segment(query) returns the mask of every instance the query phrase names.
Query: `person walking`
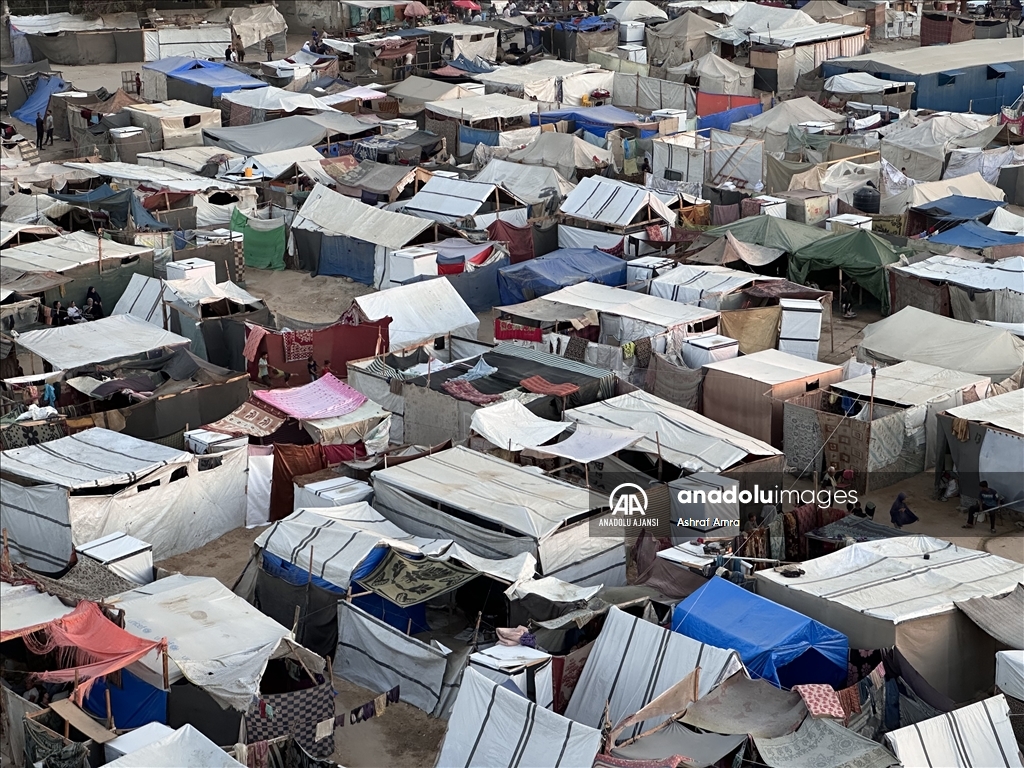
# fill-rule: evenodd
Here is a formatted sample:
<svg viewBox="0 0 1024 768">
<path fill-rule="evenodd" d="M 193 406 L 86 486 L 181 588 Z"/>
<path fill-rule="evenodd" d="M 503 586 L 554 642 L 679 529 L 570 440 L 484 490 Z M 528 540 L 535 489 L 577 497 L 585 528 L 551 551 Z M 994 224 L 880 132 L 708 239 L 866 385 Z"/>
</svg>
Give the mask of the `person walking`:
<svg viewBox="0 0 1024 768">
<path fill-rule="evenodd" d="M 36 148 L 41 149 L 43 145 L 45 126 L 45 122 L 42 113 L 37 113 L 35 122 L 36 132 Z"/>
<path fill-rule="evenodd" d="M 241 38 L 236 36 L 233 43 L 237 56 L 238 62 L 244 62 L 245 54 L 245 49 L 244 45 L 241 40 Z"/>
<path fill-rule="evenodd" d="M 890 510 L 890 518 L 892 523 L 895 528 L 900 529 L 904 526 L 917 522 L 919 518 L 910 510 L 906 503 L 906 493 L 899 493 Z"/>
<path fill-rule="evenodd" d="M 54 143 L 53 139 L 54 129 L 54 120 L 52 115 L 52 111 L 48 110 L 47 111 L 44 118 L 44 122 L 46 137 L 44 143 L 52 146 Z"/>
<path fill-rule="evenodd" d="M 275 49 L 272 39 L 268 37 L 265 42 L 265 50 L 268 62 L 272 61 Z"/>
<path fill-rule="evenodd" d="M 310 381 L 311 383 L 316 381 L 318 377 L 318 366 L 313 356 L 309 354 L 307 362 L 307 370 L 310 377 Z"/>
</svg>

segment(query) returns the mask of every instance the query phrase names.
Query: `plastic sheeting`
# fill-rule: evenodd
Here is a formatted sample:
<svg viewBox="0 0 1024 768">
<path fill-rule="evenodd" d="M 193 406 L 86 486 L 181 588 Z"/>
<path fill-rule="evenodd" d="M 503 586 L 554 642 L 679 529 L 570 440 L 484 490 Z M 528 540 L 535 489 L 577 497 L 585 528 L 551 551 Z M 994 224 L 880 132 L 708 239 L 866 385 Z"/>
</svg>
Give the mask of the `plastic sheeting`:
<svg viewBox="0 0 1024 768">
<path fill-rule="evenodd" d="M 12 113 L 13 118 L 34 127 L 37 114 L 45 115 L 52 94 L 68 90 L 71 86 L 56 74 L 51 75 L 40 74 L 36 78 L 36 84 L 35 88 L 23 105 Z"/>
<path fill-rule="evenodd" d="M 542 137 L 524 149 L 511 153 L 508 160 L 492 159 L 476 176 L 474 180 L 500 185 L 525 202 L 531 204 L 544 202 L 552 198 L 559 200 L 572 190 L 573 186 L 567 179 L 575 175 L 576 165 L 565 166 L 560 163 L 564 153 L 551 154 L 551 164 L 543 162 L 548 153 L 540 152 L 540 162 L 531 162 L 538 154 L 533 151 Z M 591 145 L 586 145 L 596 154 L 602 151 Z M 542 136 L 563 136 L 566 134 L 547 133 Z M 591 157 L 585 156 L 582 161 L 589 163 Z M 608 158 L 611 163 L 611 152 Z"/>
<path fill-rule="evenodd" d="M 5 582 L 0 582 L 0 641 L 5 641 L 30 632 L 70 613 L 73 609 L 66 606 L 55 596 L 39 591 L 35 585 L 14 586 Z"/>
<path fill-rule="evenodd" d="M 990 149 L 975 147 L 952 150 L 949 154 L 945 170 L 942 179 L 950 179 L 977 172 L 990 184 L 997 185 L 1002 167 L 1024 163 L 1024 144 Z"/>
<path fill-rule="evenodd" d="M 939 115 L 922 122 L 915 117 L 907 117 L 891 127 L 881 139 L 881 154 L 883 159 L 904 171 L 910 177 L 918 181 L 934 181 L 941 178 L 946 155 L 955 148 L 987 146 L 999 131 L 1000 127 L 992 124 L 993 117 L 955 114 Z M 903 121 L 907 121 L 914 127 L 902 128 Z"/>
<path fill-rule="evenodd" d="M 545 166 L 552 169 L 566 179 L 576 179 L 578 170 L 590 170 L 615 164 L 612 152 L 595 146 L 573 135 L 554 132 L 544 132 L 527 147 L 510 153 L 508 157 L 508 162 L 532 166 Z M 566 182 L 555 187 L 562 198 L 571 191 L 573 186 Z M 487 177 L 489 168 L 485 168 L 477 178 Z M 529 172 L 525 170 L 519 170 L 526 177 Z M 491 164 L 502 161 L 492 160 Z"/>
<path fill-rule="evenodd" d="M 567 216 L 615 227 L 625 227 L 631 224 L 646 222 L 659 219 L 670 225 L 675 225 L 678 216 L 653 192 L 643 187 L 598 176 L 588 176 L 580 181 L 576 188 L 562 202 L 559 211 Z"/>
<path fill-rule="evenodd" d="M 996 652 L 996 684 L 1001 692 L 1019 700 L 1024 700 L 1024 651 L 1019 650 L 1014 650 Z"/>
<path fill-rule="evenodd" d="M 232 758 L 229 754 L 191 725 L 187 724 L 178 729 L 171 735 L 142 747 L 106 764 L 115 768 L 178 768 L 183 765 L 204 766 L 208 768 L 240 768 L 244 765 Z"/>
<path fill-rule="evenodd" d="M 889 194 L 883 194 L 879 212 L 886 215 L 900 214 L 912 208 L 953 195 L 958 195 L 996 201 L 1002 201 L 1006 199 L 1005 191 L 987 182 L 976 172 L 946 180 L 916 183 L 911 182 L 909 186 L 897 192 L 890 183 L 890 175 L 901 177 L 900 171 L 883 160 L 883 190 L 888 190 Z"/>
<path fill-rule="evenodd" d="M 708 175 L 707 182 L 712 185 L 718 185 L 730 181 L 741 187 L 754 187 L 763 180 L 763 160 L 766 144 L 761 141 L 748 139 L 734 133 L 712 129 L 710 133 L 710 149 L 708 155 Z"/>
<path fill-rule="evenodd" d="M 551 293 L 563 287 L 586 281 L 598 282 L 607 285 L 619 286 L 626 283 L 626 261 L 596 249 L 576 249 L 568 248 L 555 251 L 545 256 L 500 269 L 498 276 L 500 298 L 503 305 L 519 303 Z"/>
<path fill-rule="evenodd" d="M 846 118 L 826 109 L 807 97 L 801 97 L 796 99 L 781 102 L 771 109 L 757 116 L 733 124 L 729 131 L 736 134 L 763 140 L 767 152 L 785 152 L 789 127 L 807 122 L 823 122 L 844 126 Z M 747 4 L 754 8 L 775 10 L 767 6 Z"/>
<path fill-rule="evenodd" d="M 393 318 L 389 330 L 390 346 L 396 350 L 450 334 L 467 338 L 476 338 L 479 325 L 479 320 L 451 284 L 446 280 L 429 280 L 396 287 L 354 298 L 354 303 L 368 320 L 375 321 L 387 317 Z"/>
<path fill-rule="evenodd" d="M 512 400 L 476 410 L 472 415 L 471 429 L 499 448 L 512 451 L 520 451 L 526 448 L 535 448 L 553 439 L 562 433 L 569 427 L 569 423 L 549 421 L 536 416 L 518 401 Z"/>
<path fill-rule="evenodd" d="M 427 102 L 423 105 L 426 110 L 435 114 L 471 123 L 489 119 L 505 119 L 520 118 L 535 114 L 538 108 L 536 103 L 497 93 L 487 95 Z"/>
</svg>

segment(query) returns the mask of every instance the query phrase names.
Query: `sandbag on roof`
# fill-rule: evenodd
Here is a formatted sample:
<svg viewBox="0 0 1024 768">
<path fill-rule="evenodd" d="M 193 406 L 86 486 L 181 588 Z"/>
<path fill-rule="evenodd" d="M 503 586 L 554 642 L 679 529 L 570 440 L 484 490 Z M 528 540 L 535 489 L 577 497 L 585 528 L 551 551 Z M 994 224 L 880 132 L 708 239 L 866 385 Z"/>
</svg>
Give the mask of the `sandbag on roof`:
<svg viewBox="0 0 1024 768">
<path fill-rule="evenodd" d="M 519 164 L 552 168 L 567 179 L 575 178 L 578 169 L 589 170 L 615 164 L 612 152 L 593 145 L 574 135 L 555 132 L 544 132 L 528 146 L 509 153 L 508 161 Z"/>
<path fill-rule="evenodd" d="M 857 358 L 864 362 L 876 361 L 890 363 L 909 360 L 940 367 L 955 359 L 958 369 L 991 377 L 997 381 L 1012 375 L 1024 362 L 1024 339 L 1015 336 L 1008 331 L 981 324 L 968 323 L 938 315 L 913 307 L 907 307 L 889 317 L 865 327 L 863 340 L 858 348 Z"/>
<path fill-rule="evenodd" d="M 631 615 L 613 606 L 587 660 L 565 714 L 578 723 L 592 727 L 600 727 L 604 718 L 605 702 L 609 703 L 609 719 L 614 725 L 637 711 L 691 673 L 696 667 L 700 666 L 699 695 L 704 696 L 726 679 L 743 668 L 739 655 L 734 651 L 702 643 Z M 643 721 L 623 733 L 624 738 L 634 736 L 664 721 L 664 716 Z"/>
<path fill-rule="evenodd" d="M 424 281 L 395 287 L 355 298 L 352 302 L 368 320 L 374 321 L 390 316 L 392 320 L 388 330 L 390 346 L 395 350 L 449 334 L 472 339 L 476 338 L 479 325 L 478 319 L 449 281 L 441 279 Z"/>
<path fill-rule="evenodd" d="M 580 725 L 549 710 L 539 707 L 528 699 L 492 682 L 472 668 L 467 668 L 464 675 L 437 762 L 437 766 L 490 766 L 519 764 L 533 768 L 555 768 L 559 766 L 591 766 L 600 748 L 602 738 L 600 730 Z"/>
<path fill-rule="evenodd" d="M 205 736 L 192 725 L 186 724 L 177 729 L 173 734 L 128 753 L 106 764 L 115 768 L 179 768 L 186 765 L 208 768 L 238 768 L 244 765 L 229 756 L 227 752 Z"/>
<path fill-rule="evenodd" d="M 1018 584 L 1012 592 L 997 597 L 982 596 L 962 601 L 956 601 L 956 606 L 984 631 L 997 640 L 1012 649 L 1024 650 L 1024 585 Z"/>
</svg>

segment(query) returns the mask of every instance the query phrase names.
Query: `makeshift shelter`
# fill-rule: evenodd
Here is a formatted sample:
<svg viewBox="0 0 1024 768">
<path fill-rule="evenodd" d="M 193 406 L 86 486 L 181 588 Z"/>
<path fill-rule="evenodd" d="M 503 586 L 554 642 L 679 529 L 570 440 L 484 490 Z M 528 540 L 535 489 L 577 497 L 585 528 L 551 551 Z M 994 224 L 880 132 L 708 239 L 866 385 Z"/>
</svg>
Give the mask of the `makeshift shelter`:
<svg viewBox="0 0 1024 768">
<path fill-rule="evenodd" d="M 390 284 L 390 255 L 401 248 L 433 239 L 427 231 L 434 225 L 427 219 L 381 210 L 352 199 L 317 184 L 293 219 L 292 234 L 300 267 L 316 274 L 343 276 L 378 287 Z"/>
<path fill-rule="evenodd" d="M 543 133 L 527 146 L 509 153 L 507 158 L 509 162 L 530 166 L 543 166 L 554 169 L 564 179 L 577 180 L 582 177 L 581 171 L 591 173 L 615 164 L 613 153 L 609 150 L 598 147 L 572 134 L 561 133 L 552 131 Z M 571 185 L 566 184 L 562 197 L 571 190 Z M 487 173 L 486 167 L 477 178 L 478 180 Z M 525 168 L 518 172 L 526 174 Z M 500 162 L 492 159 L 491 163 Z"/>
<path fill-rule="evenodd" d="M 892 106 L 905 110 L 910 108 L 915 85 L 911 82 L 884 80 L 864 72 L 851 72 L 846 74 L 834 75 L 825 80 L 822 92 L 824 97 L 831 101 L 833 97 L 844 102 L 855 102 L 876 105 Z"/>
<path fill-rule="evenodd" d="M 894 124 L 882 138 L 880 150 L 882 158 L 903 172 L 912 179 L 919 181 L 933 181 L 941 179 L 947 154 L 955 148 L 987 146 L 999 131 L 992 118 L 982 115 L 951 114 L 934 116 L 922 121 L 915 117 L 904 118 L 914 126 L 900 131 L 900 123 Z"/>
<path fill-rule="evenodd" d="M 498 93 L 457 98 L 452 98 L 426 102 L 423 107 L 430 114 L 459 121 L 467 125 L 487 120 L 497 120 L 499 125 L 506 121 L 525 118 L 537 111 L 536 103 Z M 426 127 L 429 131 L 431 127 L 429 122 Z"/>
<path fill-rule="evenodd" d="M 484 26 L 456 23 L 449 23 L 432 26 L 423 26 L 418 29 L 430 33 L 430 48 L 438 50 L 438 55 L 431 55 L 431 61 L 437 61 L 443 56 L 450 61 L 462 57 L 472 62 L 478 57 L 491 61 L 495 60 L 497 52 L 498 30 Z"/>
<path fill-rule="evenodd" d="M 891 765 L 894 759 L 888 751 L 875 741 L 852 732 L 834 719 L 827 717 L 807 717 L 794 732 L 773 738 L 754 737 L 754 742 L 762 759 L 772 768 L 785 768 L 794 764 L 819 766 L 823 768 L 844 768 L 852 764 L 881 767 Z"/>
<path fill-rule="evenodd" d="M 71 89 L 71 85 L 63 80 L 58 74 L 40 73 L 34 76 L 34 86 L 22 105 L 11 112 L 11 116 L 28 125 L 35 125 L 36 114 L 45 114 L 52 95 Z"/>
<path fill-rule="evenodd" d="M 1013 374 L 1024 362 L 1024 340 L 1006 330 L 981 324 L 963 322 L 931 313 L 914 307 L 906 307 L 889 317 L 865 327 L 863 340 L 858 348 L 857 357 L 863 362 L 875 361 L 889 364 L 907 360 L 941 367 L 954 359 L 959 370 L 991 377 L 995 381 L 999 381 Z"/>
<path fill-rule="evenodd" d="M 591 225 L 596 224 L 616 233 L 634 232 L 652 225 L 661 227 L 667 224 L 671 226 L 677 223 L 677 215 L 656 194 L 649 189 L 599 176 L 590 176 L 581 180 L 559 207 L 559 211 L 568 219 Z"/>
<path fill-rule="evenodd" d="M 399 115 L 414 115 L 422 112 L 426 103 L 455 99 L 462 99 L 474 96 L 474 92 L 457 85 L 448 82 L 420 77 L 413 75 L 396 84 L 387 92 L 389 97 L 399 100 Z"/>
<path fill-rule="evenodd" d="M 757 465 L 758 471 L 770 472 L 781 466 L 782 454 L 766 443 L 718 423 L 691 410 L 677 406 L 641 390 L 565 411 L 565 418 L 581 425 L 603 428 L 629 429 L 641 434 L 642 438 L 629 450 L 646 454 L 652 468 L 659 459 L 684 471 L 727 473 L 731 469 Z"/>
<path fill-rule="evenodd" d="M 4 451 L 1 455 L 4 466 L 3 499 L 0 503 L 11 546 L 30 567 L 50 572 L 65 568 L 75 546 L 121 530 L 153 545 L 154 558 L 160 560 L 198 547 L 245 523 L 245 450 L 226 452 L 218 466 L 200 469 L 199 457 L 103 429 L 91 429 L 49 443 Z"/>
<path fill-rule="evenodd" d="M 174 149 L 203 145 L 203 129 L 221 127 L 221 110 L 177 99 L 172 99 L 153 103 L 128 105 L 122 110 L 128 114 L 132 125 L 144 128 L 149 138 L 151 148 L 155 150 Z"/>
<path fill-rule="evenodd" d="M 510 192 L 498 185 L 434 175 L 428 180 L 413 197 L 402 205 L 403 212 L 449 225 L 471 222 L 474 229 L 482 229 L 498 217 L 519 225 L 525 225 L 528 217 L 528 211 L 521 200 L 516 199 Z"/>
<path fill-rule="evenodd" d="M 4 642 L 33 632 L 72 613 L 75 609 L 64 604 L 58 597 L 41 591 L 33 584 L 15 586 L 5 581 L 0 584 L 0 642 Z"/>
<path fill-rule="evenodd" d="M 318 146 L 340 140 L 346 140 L 361 136 L 379 133 L 379 127 L 343 112 L 332 110 L 313 115 L 294 115 L 266 123 L 220 128 L 216 126 L 202 129 L 203 143 L 248 156 L 312 146 Z"/>
<path fill-rule="evenodd" d="M 210 61 L 202 59 L 193 59 L 169 71 L 164 72 L 166 79 L 167 96 L 171 99 L 178 99 L 203 106 L 212 107 L 214 100 L 234 91 L 267 88 L 267 83 L 252 77 L 241 70 L 233 68 L 223 61 Z"/>
<path fill-rule="evenodd" d="M 996 597 L 978 597 L 955 603 L 957 607 L 963 612 L 977 625 L 1000 643 L 1018 651 L 1024 651 L 1024 585 L 1018 585 L 1013 592 Z M 1024 686 L 1015 686 L 1016 690 L 1012 691 L 1008 690 L 1003 691 L 1017 698 L 1021 698 L 1018 694 L 1024 690 Z"/>
<path fill-rule="evenodd" d="M 491 456 L 458 447 L 373 473 L 377 509 L 392 522 L 415 535 L 452 539 L 480 557 L 501 558 L 527 552 L 537 557 L 540 573 L 580 585 L 621 585 L 625 580 L 624 543 L 620 540 L 591 536 L 589 531 L 601 514 L 595 512 L 589 492 Z M 441 502 L 451 513 L 435 506 Z"/>
<path fill-rule="evenodd" d="M 776 260 L 784 254 L 784 250 L 776 248 L 770 248 L 740 241 L 732 233 L 727 231 L 724 237 L 719 238 L 705 248 L 698 251 L 687 259 L 688 263 L 717 265 L 721 266 L 737 262 L 742 262 L 750 266 L 764 266 Z"/>
<path fill-rule="evenodd" d="M 769 248 L 778 249 L 790 254 L 831 235 L 828 231 L 784 218 L 766 215 L 747 216 L 731 223 L 706 230 L 704 236 L 710 238 L 721 238 L 730 232 L 740 243 L 750 243 Z"/>
<path fill-rule="evenodd" d="M 763 277 L 755 272 L 746 272 L 715 265 L 682 264 L 652 279 L 649 285 L 649 294 L 679 302 L 688 303 L 717 310 L 732 308 L 739 302 L 739 290 L 758 283 L 772 281 L 779 278 Z"/>
<path fill-rule="evenodd" d="M 352 167 L 339 163 L 329 163 L 322 166 L 322 171 L 316 175 L 326 175 L 339 193 L 373 203 L 378 202 L 390 203 L 396 201 L 410 185 L 420 178 L 419 169 L 401 165 L 394 165 L 366 160 L 362 160 Z M 299 166 L 304 171 L 305 167 Z"/>
<path fill-rule="evenodd" d="M 737 651 L 714 646 L 662 628 L 655 624 L 633 616 L 613 606 L 609 610 L 604 626 L 593 646 L 565 712 L 566 717 L 588 727 L 601 727 L 607 705 L 609 721 L 617 725 L 626 717 L 637 712 L 699 667 L 698 697 L 704 697 L 744 667 Z M 655 716 L 634 724 L 621 734 L 626 738 L 635 736 L 663 722 L 665 716 Z"/>
<path fill-rule="evenodd" d="M 938 416 L 939 436 L 936 458 L 937 472 L 944 468 L 947 451 L 958 472 L 963 498 L 977 499 L 979 481 L 985 480 L 1004 498 L 1014 501 L 1024 500 L 1024 483 L 1018 470 L 1021 447 L 1024 442 L 1024 425 L 1020 416 L 1024 409 L 1024 390 L 1016 389 L 978 402 L 959 405 Z M 959 423 L 966 422 L 968 441 L 961 440 L 962 429 L 953 430 L 954 419 Z"/>
<path fill-rule="evenodd" d="M 1005 258 L 992 263 L 963 259 L 951 256 L 932 256 L 909 264 L 892 265 L 889 269 L 889 286 L 893 304 L 900 309 L 905 306 L 911 306 L 967 322 L 986 321 L 1011 323 L 1024 321 L 1024 258 Z"/>
<path fill-rule="evenodd" d="M 646 28 L 645 32 L 647 52 L 647 62 L 656 67 L 672 68 L 686 62 L 702 59 L 707 56 L 713 56 L 719 42 L 708 35 L 709 31 L 718 29 L 721 25 L 694 13 L 686 13 L 663 24 Z M 729 93 L 732 91 L 719 91 L 709 88 L 708 91 L 714 93 Z M 748 87 L 752 84 L 753 73 L 751 69 Z"/>
<path fill-rule="evenodd" d="M 782 446 L 783 426 L 783 406 L 786 399 L 841 381 L 844 374 L 841 367 L 799 357 L 775 350 L 766 350 L 753 354 L 704 365 L 705 374 L 703 408 L 704 416 L 776 446 Z"/>
<path fill-rule="evenodd" d="M 844 5 L 832 0 L 811 0 L 799 9 L 819 23 L 835 23 L 853 26 L 865 26 L 865 10 Z"/>
<path fill-rule="evenodd" d="M 388 317 L 392 319 L 389 329 L 390 346 L 395 349 L 401 349 L 450 335 L 473 339 L 477 337 L 479 320 L 447 280 L 431 280 L 391 288 L 357 297 L 353 301 L 352 308 L 357 311 L 360 321 L 376 322 Z"/>
<path fill-rule="evenodd" d="M 493 159 L 474 177 L 475 181 L 499 185 L 507 189 L 517 198 L 529 204 L 557 203 L 571 191 L 574 185 L 567 180 L 575 176 L 578 166 L 573 165 L 559 169 L 559 160 L 562 156 L 562 151 L 553 156 L 542 154 L 539 158 L 531 151 L 538 142 L 510 154 L 507 160 Z M 563 136 L 563 134 L 549 133 L 541 136 Z M 552 162 L 546 168 L 545 157 Z M 579 162 L 581 157 L 576 157 L 572 162 Z M 582 161 L 588 163 L 593 161 L 587 158 Z M 568 169 L 569 175 L 564 174 Z"/>
<path fill-rule="evenodd" d="M 184 724 L 170 735 L 132 751 L 106 764 L 115 768 L 177 768 L 182 765 L 196 765 L 200 764 L 209 768 L 238 768 L 244 765 L 233 758 L 224 750 L 191 725 Z"/>
<path fill-rule="evenodd" d="M 857 229 L 850 232 L 835 235 L 806 246 L 792 254 L 788 262 L 788 278 L 794 282 L 803 283 L 807 281 L 809 273 L 825 269 L 838 269 L 840 280 L 845 273 L 881 302 L 882 314 L 889 314 L 889 293 L 886 277 L 885 266 L 899 261 L 901 253 L 886 240 L 866 230 Z"/>
<path fill-rule="evenodd" d="M 801 563 L 804 574 L 791 578 L 770 570 L 757 572 L 759 594 L 831 626 L 848 636 L 851 648 L 872 649 L 895 646 L 932 686 L 956 701 L 963 701 L 992 686 L 994 641 L 955 607 L 954 602 L 980 596 L 994 596 L 1014 589 L 1021 581 L 1020 566 L 1009 560 L 925 536 L 910 536 L 854 544 L 828 555 Z"/>
<path fill-rule="evenodd" d="M 572 61 L 563 61 L 556 59 L 540 59 L 520 66 L 499 67 L 490 71 L 471 75 L 472 79 L 484 84 L 487 93 L 503 93 L 515 97 L 550 103 L 554 103 L 566 101 L 571 103 L 571 99 L 562 98 L 561 90 L 563 78 L 567 78 L 574 74 L 591 70 L 599 71 L 598 67 Z"/>
<path fill-rule="evenodd" d="M 848 645 L 844 635 L 801 614 L 758 596 L 720 577 L 715 577 L 673 608 L 672 631 L 712 645 L 736 650 L 752 677 L 765 679 L 782 688 L 789 689 L 798 684 L 826 684 L 838 687 L 846 682 Z"/>
<path fill-rule="evenodd" d="M 806 123 L 822 123 L 832 126 L 845 126 L 846 117 L 828 110 L 807 97 L 801 97 L 796 99 L 781 102 L 771 109 L 759 115 L 732 124 L 729 132 L 742 136 L 763 141 L 765 152 L 785 152 L 787 148 L 787 138 L 791 127 Z M 763 8 L 767 6 L 757 6 Z"/>
<path fill-rule="evenodd" d="M 696 80 L 702 93 L 752 96 L 753 92 L 754 70 L 736 65 L 710 52 L 688 64 L 670 67 L 667 72 L 669 80 L 687 81 Z M 699 18 L 691 13 L 681 18 Z"/>
<path fill-rule="evenodd" d="M 229 116 L 228 124 L 234 126 L 261 123 L 295 114 L 316 114 L 333 108 L 324 104 L 311 94 L 295 92 L 273 87 L 239 90 L 224 94 L 221 98 L 222 105 L 226 102 Z"/>
<path fill-rule="evenodd" d="M 1005 697 L 1000 695 L 977 702 L 942 715 L 886 734 L 886 741 L 902 765 L 948 765 L 959 764 L 982 765 L 1004 765 L 1010 768 L 1020 768 L 1022 764 L 1011 721 L 1011 709 Z"/>
<path fill-rule="evenodd" d="M 572 121 L 574 131 L 584 130 L 601 138 L 606 137 L 608 133 L 618 128 L 629 127 L 637 130 L 642 138 L 649 138 L 659 133 L 652 123 L 640 124 L 637 114 L 607 103 L 602 106 L 588 107 L 578 107 L 548 111 L 530 110 L 530 120 L 532 125 L 544 125 L 566 121 Z"/>
<path fill-rule="evenodd" d="M 988 249 L 1001 249 L 1015 255 L 1024 255 L 1024 236 L 1011 235 L 999 231 L 975 221 L 969 221 L 929 237 L 930 242 L 981 250 Z"/>
<path fill-rule="evenodd" d="M 620 2 L 608 10 L 608 15 L 612 16 L 620 22 L 649 19 L 660 20 L 668 20 L 668 15 L 664 10 L 645 0 L 629 0 L 625 2 Z"/>
<path fill-rule="evenodd" d="M 215 579 L 176 574 L 114 597 L 110 602 L 124 612 L 127 631 L 142 637 L 167 637 L 169 662 L 165 677 L 160 660 L 151 653 L 127 669 L 148 684 L 168 691 L 167 724 L 173 727 L 190 724 L 215 743 L 252 743 L 291 733 L 313 756 L 327 756 L 334 751 L 333 731 L 326 738 L 315 740 L 316 723 L 335 716 L 330 684 L 312 677 L 325 673 L 325 660 L 293 641 L 290 630 L 262 614 Z M 299 723 L 283 717 L 270 719 L 270 708 L 281 712 L 300 711 L 307 713 Z M 293 680 L 285 670 L 284 659 L 300 670 Z M 261 687 L 265 677 L 273 687 Z"/>
<path fill-rule="evenodd" d="M 626 284 L 626 261 L 598 249 L 566 249 L 557 250 L 542 257 L 501 268 L 498 273 L 498 284 L 501 303 L 506 305 L 519 303 L 549 294 L 561 288 L 583 282 L 596 282 L 606 285 L 618 286 Z"/>
</svg>

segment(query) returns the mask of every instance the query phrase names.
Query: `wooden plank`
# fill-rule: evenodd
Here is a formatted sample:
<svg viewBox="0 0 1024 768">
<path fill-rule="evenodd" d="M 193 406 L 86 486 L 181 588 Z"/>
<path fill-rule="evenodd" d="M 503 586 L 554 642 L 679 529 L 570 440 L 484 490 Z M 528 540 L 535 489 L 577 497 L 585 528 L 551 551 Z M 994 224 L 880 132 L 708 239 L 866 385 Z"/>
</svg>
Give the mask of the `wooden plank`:
<svg viewBox="0 0 1024 768">
<path fill-rule="evenodd" d="M 62 717 L 83 734 L 96 743 L 103 744 L 117 737 L 117 734 L 110 731 L 103 727 L 79 707 L 69 698 L 50 702 L 50 709 Z"/>
</svg>

